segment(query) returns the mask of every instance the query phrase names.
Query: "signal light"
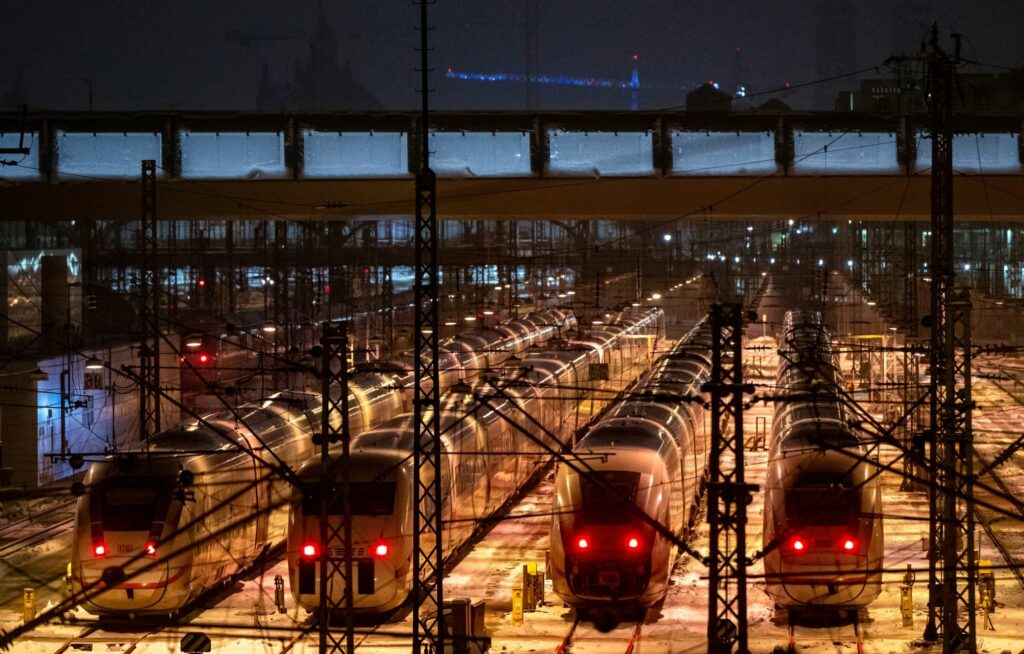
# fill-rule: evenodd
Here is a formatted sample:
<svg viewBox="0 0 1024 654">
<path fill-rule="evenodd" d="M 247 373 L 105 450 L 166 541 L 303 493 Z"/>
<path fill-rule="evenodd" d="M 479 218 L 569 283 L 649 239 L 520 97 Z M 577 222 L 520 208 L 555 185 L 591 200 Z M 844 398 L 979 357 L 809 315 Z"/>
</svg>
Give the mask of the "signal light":
<svg viewBox="0 0 1024 654">
<path fill-rule="evenodd" d="M 588 539 L 584 537 L 580 537 L 577 542 L 578 548 L 582 550 L 589 548 L 589 543 Z"/>
<path fill-rule="evenodd" d="M 794 551 L 799 553 L 804 551 L 806 547 L 805 543 L 799 538 L 794 538 L 791 542 L 791 546 Z"/>
<path fill-rule="evenodd" d="M 156 543 L 151 541 L 146 543 L 145 547 L 145 551 L 148 556 L 156 556 Z"/>
<path fill-rule="evenodd" d="M 630 537 L 627 542 L 627 547 L 631 549 L 637 549 L 639 546 L 639 542 L 638 538 L 634 537 Z"/>
<path fill-rule="evenodd" d="M 851 538 L 846 538 L 843 543 L 843 549 L 848 552 L 855 551 L 857 544 L 856 540 Z"/>
<path fill-rule="evenodd" d="M 385 542 L 381 541 L 376 544 L 374 548 L 374 554 L 378 557 L 384 557 L 388 555 L 389 551 L 389 545 Z"/>
<path fill-rule="evenodd" d="M 96 557 L 105 557 L 106 553 L 106 548 L 104 544 L 100 543 L 95 545 L 93 550 Z"/>
<path fill-rule="evenodd" d="M 302 551 L 303 556 L 308 557 L 315 557 L 317 554 L 317 547 L 313 544 L 307 544 L 303 546 Z"/>
</svg>

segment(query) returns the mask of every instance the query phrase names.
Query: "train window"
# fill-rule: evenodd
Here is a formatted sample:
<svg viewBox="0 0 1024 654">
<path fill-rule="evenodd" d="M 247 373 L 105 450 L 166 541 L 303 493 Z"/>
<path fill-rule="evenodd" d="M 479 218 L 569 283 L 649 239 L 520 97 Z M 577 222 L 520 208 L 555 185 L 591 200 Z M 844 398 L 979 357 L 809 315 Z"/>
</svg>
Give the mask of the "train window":
<svg viewBox="0 0 1024 654">
<path fill-rule="evenodd" d="M 351 482 L 351 499 L 352 515 L 388 515 L 393 514 L 396 490 L 396 482 Z M 320 511 L 320 496 L 317 488 L 305 494 L 302 501 L 302 514 L 308 516 L 318 516 Z M 328 515 L 340 515 L 344 513 L 343 499 L 341 495 L 341 489 L 337 487 L 328 510 Z"/>
<path fill-rule="evenodd" d="M 156 493 L 152 488 L 137 487 L 107 488 L 103 491 L 103 517 L 104 529 L 108 531 L 148 531 L 151 527 L 154 517 Z"/>
<path fill-rule="evenodd" d="M 828 526 L 845 525 L 858 518 L 860 513 L 860 496 L 857 490 L 830 485 L 831 486 L 795 486 L 786 495 L 788 514 L 791 522 L 790 527 L 799 528 L 810 524 Z"/>
<path fill-rule="evenodd" d="M 594 473 L 601 481 L 586 477 L 581 478 L 581 492 L 584 520 L 591 524 L 624 524 L 632 522 L 632 512 L 622 504 L 634 502 L 641 473 L 628 471 L 599 471 Z"/>
</svg>

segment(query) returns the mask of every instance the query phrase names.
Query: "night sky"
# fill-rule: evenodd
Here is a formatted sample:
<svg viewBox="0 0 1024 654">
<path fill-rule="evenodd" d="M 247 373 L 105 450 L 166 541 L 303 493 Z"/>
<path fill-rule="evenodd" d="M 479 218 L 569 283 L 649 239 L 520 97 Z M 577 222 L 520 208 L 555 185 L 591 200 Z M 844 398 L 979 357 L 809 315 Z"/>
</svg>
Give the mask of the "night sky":
<svg viewBox="0 0 1024 654">
<path fill-rule="evenodd" d="M 536 73 L 629 80 L 632 54 L 640 55 L 640 83 L 656 87 L 644 96 L 644 108 L 682 103 L 687 88 L 712 78 L 731 91 L 740 72 L 751 92 L 817 78 L 827 69 L 846 72 L 880 64 L 892 51 L 916 51 L 926 24 L 938 19 L 941 33 L 964 32 L 966 56 L 1010 67 L 1024 64 L 1024 42 L 1019 33 L 1024 21 L 1024 3 L 1017 0 L 786 1 L 782 0 L 536 0 L 535 58 L 529 57 L 531 26 L 527 0 L 439 0 L 432 8 L 436 96 L 433 105 L 439 109 L 525 109 L 529 98 L 524 85 L 443 80 L 448 66 L 460 71 L 523 73 L 532 59 Z M 0 102 L 25 101 L 37 108 L 88 109 L 88 79 L 93 81 L 96 110 L 159 109 L 255 109 L 261 69 L 266 62 L 272 83 L 287 86 L 307 59 L 320 12 L 317 0 L 8 0 L 4 4 L 4 35 L 0 42 Z M 327 21 L 337 40 L 337 62 L 387 110 L 417 107 L 416 41 L 417 7 L 408 0 L 323 0 Z M 614 108 L 617 98 L 567 86 L 540 88 L 532 99 L 534 108 Z M 255 37 L 243 44 L 224 36 L 229 32 Z M 810 105 L 816 98 L 807 93 L 796 104 Z M 738 69 L 735 51 L 739 46 L 743 55 Z"/>
</svg>

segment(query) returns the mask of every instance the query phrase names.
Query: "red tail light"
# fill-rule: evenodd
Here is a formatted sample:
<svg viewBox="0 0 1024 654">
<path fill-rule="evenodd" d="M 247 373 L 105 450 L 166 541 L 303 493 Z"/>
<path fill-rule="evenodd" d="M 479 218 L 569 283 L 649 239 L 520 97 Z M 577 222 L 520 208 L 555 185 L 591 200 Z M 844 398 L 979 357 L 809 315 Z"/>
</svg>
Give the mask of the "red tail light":
<svg viewBox="0 0 1024 654">
<path fill-rule="evenodd" d="M 588 548 L 590 544 L 586 537 L 580 537 L 577 541 L 577 545 L 580 550 L 584 550 Z"/>
<path fill-rule="evenodd" d="M 384 557 L 388 555 L 389 551 L 389 546 L 386 542 L 380 541 L 374 546 L 374 554 L 378 557 Z"/>
<path fill-rule="evenodd" d="M 852 552 L 856 551 L 857 547 L 857 543 L 856 539 L 850 538 L 845 538 L 842 544 L 843 550 L 847 552 Z"/>
<path fill-rule="evenodd" d="M 806 543 L 802 539 L 798 537 L 794 537 L 790 542 L 790 546 L 793 551 L 797 553 L 803 553 L 806 549 Z"/>
<path fill-rule="evenodd" d="M 312 544 L 305 544 L 302 549 L 302 555 L 311 558 L 317 556 L 317 549 L 316 545 Z"/>
<path fill-rule="evenodd" d="M 95 544 L 93 549 L 95 557 L 105 557 L 106 553 L 106 548 L 105 544 L 101 543 Z"/>
<path fill-rule="evenodd" d="M 198 361 L 203 364 L 207 364 L 210 360 L 210 356 L 206 353 L 200 353 L 198 356 Z"/>
<path fill-rule="evenodd" d="M 145 551 L 148 556 L 156 556 L 156 543 L 151 541 L 146 543 L 145 547 Z"/>
<path fill-rule="evenodd" d="M 630 537 L 627 542 L 627 547 L 630 549 L 637 549 L 639 546 L 639 541 L 637 537 Z"/>
</svg>

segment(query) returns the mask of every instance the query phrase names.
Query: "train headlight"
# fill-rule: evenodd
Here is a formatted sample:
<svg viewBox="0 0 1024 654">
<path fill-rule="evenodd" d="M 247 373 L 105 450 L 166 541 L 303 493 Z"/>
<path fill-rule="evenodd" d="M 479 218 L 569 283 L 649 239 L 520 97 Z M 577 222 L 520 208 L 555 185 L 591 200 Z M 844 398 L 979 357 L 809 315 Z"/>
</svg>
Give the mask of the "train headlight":
<svg viewBox="0 0 1024 654">
<path fill-rule="evenodd" d="M 93 549 L 95 557 L 105 557 L 107 552 L 105 544 L 99 543 L 94 545 L 94 549 Z"/>
<path fill-rule="evenodd" d="M 312 544 L 305 544 L 302 549 L 302 555 L 306 557 L 312 558 L 317 556 L 317 549 L 316 545 Z"/>
<path fill-rule="evenodd" d="M 636 537 L 630 537 L 627 542 L 627 547 L 630 549 L 637 549 L 639 546 L 639 539 Z"/>
<path fill-rule="evenodd" d="M 856 539 L 850 538 L 845 538 L 842 545 L 844 551 L 848 552 L 852 552 L 856 551 L 857 547 L 857 543 Z"/>
<path fill-rule="evenodd" d="M 380 540 L 374 547 L 374 554 L 378 557 L 384 557 L 388 555 L 389 551 L 389 547 L 387 543 Z"/>
<path fill-rule="evenodd" d="M 584 550 L 588 548 L 590 544 L 586 537 L 580 537 L 577 541 L 577 545 L 580 550 Z"/>
</svg>

